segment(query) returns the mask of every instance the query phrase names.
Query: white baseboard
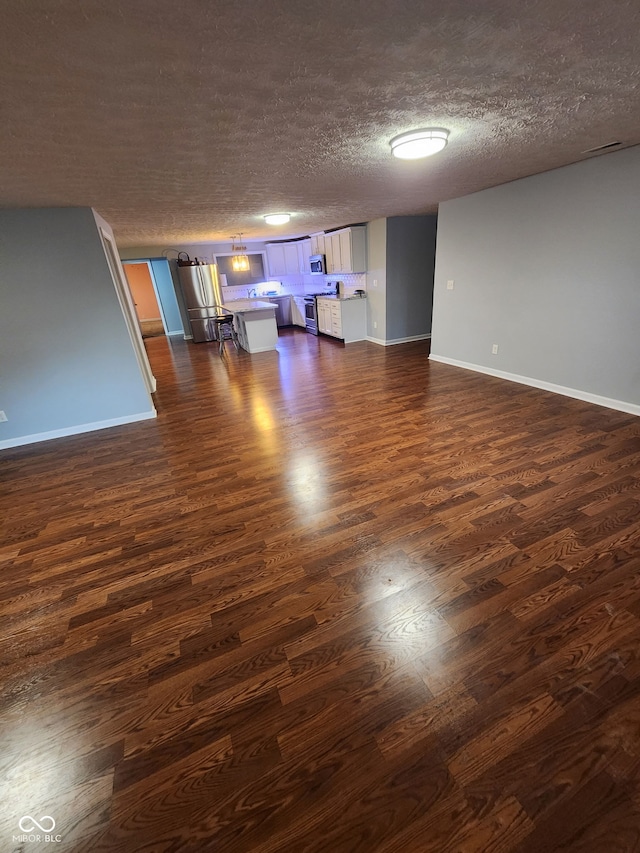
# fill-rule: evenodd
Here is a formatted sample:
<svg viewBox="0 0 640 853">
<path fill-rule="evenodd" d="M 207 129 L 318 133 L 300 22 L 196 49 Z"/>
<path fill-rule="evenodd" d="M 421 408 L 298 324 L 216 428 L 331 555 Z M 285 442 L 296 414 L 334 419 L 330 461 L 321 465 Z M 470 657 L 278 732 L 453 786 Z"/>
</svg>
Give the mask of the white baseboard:
<svg viewBox="0 0 640 853">
<path fill-rule="evenodd" d="M 431 339 L 431 333 L 428 334 L 420 335 L 388 340 L 379 339 L 367 336 L 366 340 L 373 343 L 384 346 L 391 346 L 416 341 Z"/>
<path fill-rule="evenodd" d="M 429 358 L 434 361 L 481 373 L 565 396 L 630 414 L 640 416 L 640 405 L 605 397 L 576 389 L 495 369 L 472 363 L 465 362 L 431 353 Z"/>
<path fill-rule="evenodd" d="M 155 407 L 152 411 L 108 420 L 79 425 L 62 429 L 28 435 L 0 441 L 0 450 L 21 446 L 63 437 L 71 436 L 150 419 L 158 417 Z"/>
</svg>

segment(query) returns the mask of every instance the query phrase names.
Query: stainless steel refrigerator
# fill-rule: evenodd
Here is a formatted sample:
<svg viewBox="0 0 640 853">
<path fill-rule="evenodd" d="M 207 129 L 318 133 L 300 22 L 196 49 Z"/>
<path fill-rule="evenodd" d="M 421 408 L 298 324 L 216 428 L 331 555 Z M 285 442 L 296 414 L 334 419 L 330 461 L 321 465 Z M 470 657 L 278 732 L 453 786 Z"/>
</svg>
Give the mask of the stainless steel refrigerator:
<svg viewBox="0 0 640 853">
<path fill-rule="evenodd" d="M 221 313 L 220 308 L 223 304 L 223 299 L 216 264 L 184 263 L 179 262 L 178 270 L 181 287 L 191 327 L 194 342 L 203 342 L 215 340 L 215 325 L 211 320 Z"/>
</svg>

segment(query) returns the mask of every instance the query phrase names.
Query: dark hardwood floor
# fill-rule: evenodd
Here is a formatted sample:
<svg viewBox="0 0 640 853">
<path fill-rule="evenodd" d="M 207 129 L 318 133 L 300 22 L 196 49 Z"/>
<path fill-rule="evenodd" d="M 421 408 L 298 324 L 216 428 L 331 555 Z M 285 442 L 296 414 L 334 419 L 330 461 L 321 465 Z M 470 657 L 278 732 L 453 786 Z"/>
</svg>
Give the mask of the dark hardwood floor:
<svg viewBox="0 0 640 853">
<path fill-rule="evenodd" d="M 276 353 L 250 355 L 164 338 L 146 340 L 158 384 L 158 419 L 1 453 L 2 480 L 0 761 L 2 765 L 1 851 L 288 853 L 395 853 L 400 850 L 439 853 L 626 853 L 640 849 L 640 420 L 631 416 L 429 361 L 425 342 L 386 348 L 367 343 L 348 345 L 287 330 Z M 59 844 L 29 840 L 52 826 Z"/>
</svg>

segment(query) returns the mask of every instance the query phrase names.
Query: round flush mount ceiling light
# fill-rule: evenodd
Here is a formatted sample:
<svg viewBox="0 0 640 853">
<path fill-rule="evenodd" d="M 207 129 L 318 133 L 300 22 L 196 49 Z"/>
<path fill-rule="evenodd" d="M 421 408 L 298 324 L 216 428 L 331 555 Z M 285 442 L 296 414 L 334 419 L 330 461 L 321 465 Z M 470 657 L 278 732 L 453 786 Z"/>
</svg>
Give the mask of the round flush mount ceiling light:
<svg viewBox="0 0 640 853">
<path fill-rule="evenodd" d="M 289 222 L 291 217 L 289 213 L 277 213 L 273 214 L 268 214 L 263 217 L 266 223 L 270 225 L 280 225 L 285 224 Z"/>
<path fill-rule="evenodd" d="M 399 135 L 390 140 L 390 144 L 393 156 L 402 159 L 418 159 L 430 156 L 444 149 L 447 143 L 449 131 L 441 128 L 430 128 L 406 132 Z"/>
</svg>

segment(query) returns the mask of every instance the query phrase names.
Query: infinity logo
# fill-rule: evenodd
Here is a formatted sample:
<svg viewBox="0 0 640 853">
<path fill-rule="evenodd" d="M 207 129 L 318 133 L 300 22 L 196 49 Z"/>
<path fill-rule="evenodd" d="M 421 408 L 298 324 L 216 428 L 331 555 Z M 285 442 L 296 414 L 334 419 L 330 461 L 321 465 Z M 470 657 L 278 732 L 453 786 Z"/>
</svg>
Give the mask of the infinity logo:
<svg viewBox="0 0 640 853">
<path fill-rule="evenodd" d="M 31 833 L 36 828 L 45 833 L 49 833 L 53 831 L 56 824 L 54 819 L 50 816 L 42 816 L 39 823 L 36 819 L 29 815 L 24 815 L 19 822 L 19 827 L 23 833 Z"/>
</svg>

